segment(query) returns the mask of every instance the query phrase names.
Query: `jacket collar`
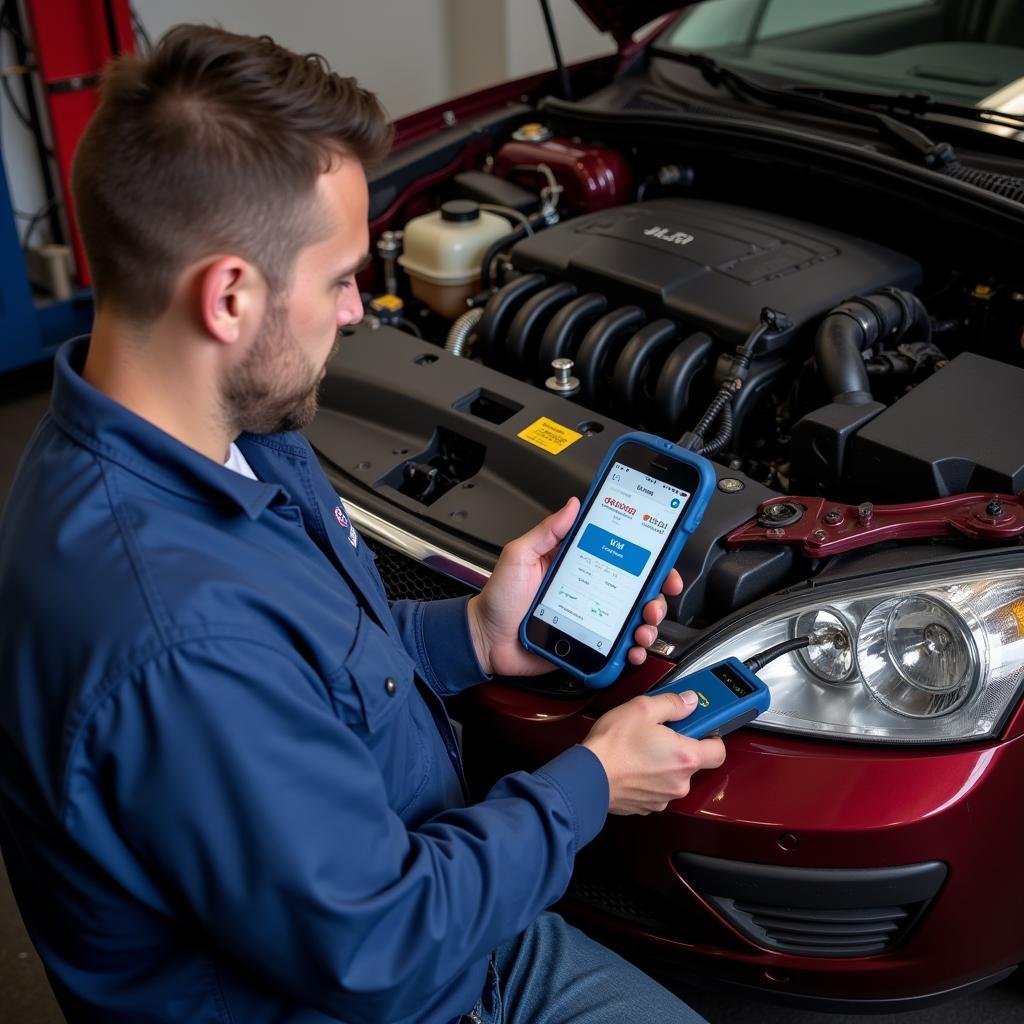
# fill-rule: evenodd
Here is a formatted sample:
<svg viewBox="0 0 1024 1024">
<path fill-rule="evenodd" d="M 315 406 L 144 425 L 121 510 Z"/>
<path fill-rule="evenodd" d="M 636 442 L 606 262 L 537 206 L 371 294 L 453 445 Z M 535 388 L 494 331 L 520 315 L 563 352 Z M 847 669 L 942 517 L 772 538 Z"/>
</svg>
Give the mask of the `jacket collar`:
<svg viewBox="0 0 1024 1024">
<path fill-rule="evenodd" d="M 50 412 L 57 425 L 81 445 L 151 483 L 188 498 L 208 503 L 232 505 L 254 520 L 274 501 L 287 502 L 290 497 L 280 484 L 251 480 L 206 457 L 127 409 L 86 382 L 81 375 L 88 350 L 89 338 L 85 336 L 68 341 L 56 354 Z M 268 435 L 265 439 L 246 435 L 247 439 L 255 440 L 304 460 L 308 458 L 307 450 L 287 442 L 290 435 Z"/>
</svg>

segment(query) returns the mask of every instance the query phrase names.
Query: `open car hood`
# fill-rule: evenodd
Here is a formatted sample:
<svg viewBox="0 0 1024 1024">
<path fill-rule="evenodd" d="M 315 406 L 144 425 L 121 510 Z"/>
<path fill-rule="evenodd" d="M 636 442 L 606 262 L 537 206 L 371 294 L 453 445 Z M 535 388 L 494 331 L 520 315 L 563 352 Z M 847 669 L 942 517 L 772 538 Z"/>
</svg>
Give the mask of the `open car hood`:
<svg viewBox="0 0 1024 1024">
<path fill-rule="evenodd" d="M 620 46 L 629 41 L 634 31 L 646 24 L 670 12 L 694 5 L 698 0 L 680 3 L 669 0 L 575 0 L 578 6 L 599 30 L 611 34 Z"/>
</svg>

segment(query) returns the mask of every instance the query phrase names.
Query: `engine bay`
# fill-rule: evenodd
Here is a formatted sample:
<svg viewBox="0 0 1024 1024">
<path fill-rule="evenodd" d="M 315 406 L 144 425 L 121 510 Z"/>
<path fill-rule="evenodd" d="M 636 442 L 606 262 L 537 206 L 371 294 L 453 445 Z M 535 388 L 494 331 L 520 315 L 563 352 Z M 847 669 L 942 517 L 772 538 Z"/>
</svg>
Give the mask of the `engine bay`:
<svg viewBox="0 0 1024 1024">
<path fill-rule="evenodd" d="M 952 203 L 949 218 L 959 231 L 954 245 L 914 187 L 836 177 L 825 186 L 823 166 L 777 159 L 770 171 L 700 141 L 652 146 L 650 133 L 626 145 L 613 118 L 589 139 L 577 133 L 598 115 L 552 107 L 546 123 L 526 121 L 532 110 L 513 110 L 469 132 L 475 144 L 457 150 L 452 174 L 401 177 L 392 165 L 370 180 L 376 261 L 362 283 L 368 316 L 347 335 L 330 367 L 311 439 L 345 499 L 436 543 L 486 573 L 503 543 L 586 486 L 612 439 L 638 427 L 678 441 L 695 430 L 719 474 L 719 490 L 678 565 L 688 587 L 670 610 L 675 623 L 700 628 L 789 582 L 821 572 L 823 562 L 788 544 L 725 542 L 744 522 L 764 524 L 770 507 L 780 534 L 807 509 L 800 497 L 855 504 L 925 502 L 976 490 L 1014 495 L 1024 489 L 1024 367 L 1024 285 L 1018 287 L 1007 256 L 1017 245 L 980 216 L 969 231 L 965 203 Z M 1016 533 L 1006 534 L 963 543 L 1015 543 Z"/>
</svg>

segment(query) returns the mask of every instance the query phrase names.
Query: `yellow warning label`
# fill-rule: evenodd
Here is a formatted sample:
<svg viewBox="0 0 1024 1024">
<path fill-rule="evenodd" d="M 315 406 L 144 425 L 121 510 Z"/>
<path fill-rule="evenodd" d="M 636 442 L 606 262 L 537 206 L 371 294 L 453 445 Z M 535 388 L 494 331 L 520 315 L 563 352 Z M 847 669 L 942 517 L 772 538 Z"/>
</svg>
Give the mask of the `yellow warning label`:
<svg viewBox="0 0 1024 1024">
<path fill-rule="evenodd" d="M 399 296 L 389 293 L 384 293 L 374 298 L 371 304 L 371 308 L 376 309 L 382 309 L 394 312 L 402 309 L 404 305 L 402 300 Z"/>
<path fill-rule="evenodd" d="M 580 433 L 542 416 L 516 435 L 520 438 L 552 454 L 558 454 L 570 445 L 582 437 Z"/>
</svg>

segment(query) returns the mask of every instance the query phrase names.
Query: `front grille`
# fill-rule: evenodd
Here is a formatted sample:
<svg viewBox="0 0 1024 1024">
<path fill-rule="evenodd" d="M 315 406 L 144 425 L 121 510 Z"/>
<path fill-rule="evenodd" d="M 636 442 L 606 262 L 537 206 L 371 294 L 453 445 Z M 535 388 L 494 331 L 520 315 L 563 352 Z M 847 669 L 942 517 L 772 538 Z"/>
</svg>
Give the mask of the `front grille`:
<svg viewBox="0 0 1024 1024">
<path fill-rule="evenodd" d="M 374 540 L 363 537 L 365 541 L 377 557 L 377 568 L 382 578 L 389 601 L 406 599 L 419 600 L 435 600 L 470 595 L 476 592 L 473 588 L 435 571 L 408 557 Z"/>
<path fill-rule="evenodd" d="M 903 940 L 939 891 L 947 875 L 947 867 L 939 861 L 880 868 L 813 868 L 758 864 L 678 852 L 671 859 L 682 877 L 739 932 L 762 948 L 795 955 L 832 958 L 866 956 L 885 952 Z"/>
<path fill-rule="evenodd" d="M 863 956 L 884 952 L 900 938 L 921 907 L 913 905 L 905 907 L 898 906 L 863 909 L 809 909 L 794 907 L 780 907 L 711 897 L 710 901 L 736 926 L 760 945 L 779 951 L 808 956 L 841 957 Z"/>
</svg>

